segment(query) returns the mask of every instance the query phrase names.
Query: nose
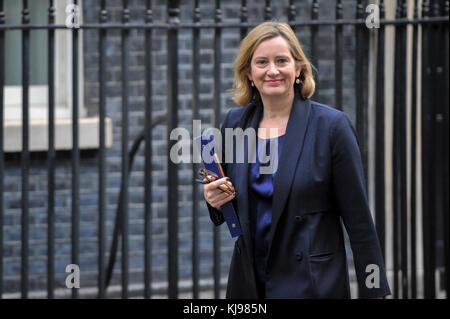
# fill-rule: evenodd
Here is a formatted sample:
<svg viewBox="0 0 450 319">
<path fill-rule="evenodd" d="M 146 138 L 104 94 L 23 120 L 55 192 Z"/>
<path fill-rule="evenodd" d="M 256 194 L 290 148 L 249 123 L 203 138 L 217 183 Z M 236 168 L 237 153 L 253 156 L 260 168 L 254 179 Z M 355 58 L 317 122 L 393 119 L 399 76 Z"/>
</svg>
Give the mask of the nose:
<svg viewBox="0 0 450 319">
<path fill-rule="evenodd" d="M 279 72 L 275 64 L 276 63 L 271 62 L 269 65 L 269 68 L 267 74 L 270 76 L 275 76 L 279 74 Z"/>
</svg>

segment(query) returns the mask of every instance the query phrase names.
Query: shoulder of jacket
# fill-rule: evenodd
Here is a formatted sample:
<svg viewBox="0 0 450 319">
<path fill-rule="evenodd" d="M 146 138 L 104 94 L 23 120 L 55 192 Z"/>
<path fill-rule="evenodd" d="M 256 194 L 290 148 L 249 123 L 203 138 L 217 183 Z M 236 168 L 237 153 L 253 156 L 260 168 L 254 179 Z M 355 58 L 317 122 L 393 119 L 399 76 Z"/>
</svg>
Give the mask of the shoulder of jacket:
<svg viewBox="0 0 450 319">
<path fill-rule="evenodd" d="M 344 116 L 345 113 L 339 110 L 324 104 L 319 103 L 311 100 L 310 103 L 312 109 L 316 115 L 321 116 L 327 117 L 333 120 L 340 117 Z"/>
<path fill-rule="evenodd" d="M 353 125 L 351 120 L 349 116 L 344 112 L 324 104 L 316 103 L 318 102 L 311 101 L 311 108 L 313 117 L 313 121 L 324 129 L 328 130 L 330 135 L 332 136 L 336 130 L 341 130 L 349 127 L 353 129 Z"/>
<path fill-rule="evenodd" d="M 235 127 L 240 121 L 245 112 L 247 106 L 243 107 L 239 107 L 234 107 L 229 110 L 226 116 L 224 123 L 225 126 L 226 124 L 226 127 Z"/>
</svg>

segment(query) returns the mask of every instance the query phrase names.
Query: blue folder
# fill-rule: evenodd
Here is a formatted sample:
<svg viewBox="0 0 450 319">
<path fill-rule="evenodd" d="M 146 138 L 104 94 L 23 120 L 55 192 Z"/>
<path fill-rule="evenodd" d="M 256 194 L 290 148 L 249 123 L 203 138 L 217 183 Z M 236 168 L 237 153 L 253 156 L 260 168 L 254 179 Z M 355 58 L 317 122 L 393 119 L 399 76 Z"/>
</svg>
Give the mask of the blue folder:
<svg viewBox="0 0 450 319">
<path fill-rule="evenodd" d="M 204 134 L 195 138 L 195 144 L 196 144 L 203 162 L 205 169 L 209 170 L 215 173 L 221 177 L 221 174 L 218 163 L 214 159 L 215 146 L 214 135 Z M 221 206 L 222 213 L 229 229 L 230 233 L 233 238 L 238 236 L 242 234 L 238 218 L 235 211 L 234 207 L 231 201 L 230 201 Z M 202 152 L 205 146 L 207 147 L 204 155 Z M 208 155 L 208 148 L 210 151 Z"/>
</svg>

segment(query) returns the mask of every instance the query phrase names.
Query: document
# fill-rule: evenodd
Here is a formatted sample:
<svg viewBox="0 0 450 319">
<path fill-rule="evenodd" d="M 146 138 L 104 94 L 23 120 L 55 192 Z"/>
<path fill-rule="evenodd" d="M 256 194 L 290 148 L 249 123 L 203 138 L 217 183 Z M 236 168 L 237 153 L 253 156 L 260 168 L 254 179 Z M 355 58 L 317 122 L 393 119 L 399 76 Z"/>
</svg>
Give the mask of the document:
<svg viewBox="0 0 450 319">
<path fill-rule="evenodd" d="M 204 133 L 194 139 L 200 154 L 205 169 L 209 170 L 217 174 L 221 178 L 223 177 L 219 165 L 214 157 L 216 144 L 215 143 L 213 134 L 208 134 Z M 242 234 L 239 222 L 233 205 L 231 201 L 230 201 L 221 206 L 222 213 L 229 229 L 230 233 L 233 238 L 238 236 Z"/>
</svg>

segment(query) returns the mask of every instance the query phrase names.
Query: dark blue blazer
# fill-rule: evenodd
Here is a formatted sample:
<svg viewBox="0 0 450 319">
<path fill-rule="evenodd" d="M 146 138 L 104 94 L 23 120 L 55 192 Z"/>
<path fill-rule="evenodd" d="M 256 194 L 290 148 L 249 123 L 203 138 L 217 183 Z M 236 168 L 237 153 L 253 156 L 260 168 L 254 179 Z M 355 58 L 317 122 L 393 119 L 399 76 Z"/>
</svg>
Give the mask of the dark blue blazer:
<svg viewBox="0 0 450 319">
<path fill-rule="evenodd" d="M 370 211 L 365 190 L 365 182 L 358 143 L 354 127 L 346 114 L 330 107 L 309 100 L 296 97 L 289 117 L 277 171 L 275 175 L 269 249 L 266 265 L 266 298 L 350 298 L 349 280 L 342 225 L 342 221 L 349 235 L 357 277 L 360 298 L 371 298 L 389 295 L 390 292 L 379 242 Z M 253 253 L 249 221 L 248 184 L 249 166 L 246 155 L 244 163 L 224 163 L 225 174 L 229 176 L 237 191 L 237 197 L 233 200 L 243 232 L 236 241 L 230 268 L 226 298 L 257 298 Z M 245 107 L 235 108 L 229 111 L 221 128 L 223 139 L 225 128 L 258 128 L 263 112 L 261 104 L 250 104 Z M 208 204 L 210 216 L 216 226 L 224 222 L 222 214 Z"/>
</svg>

